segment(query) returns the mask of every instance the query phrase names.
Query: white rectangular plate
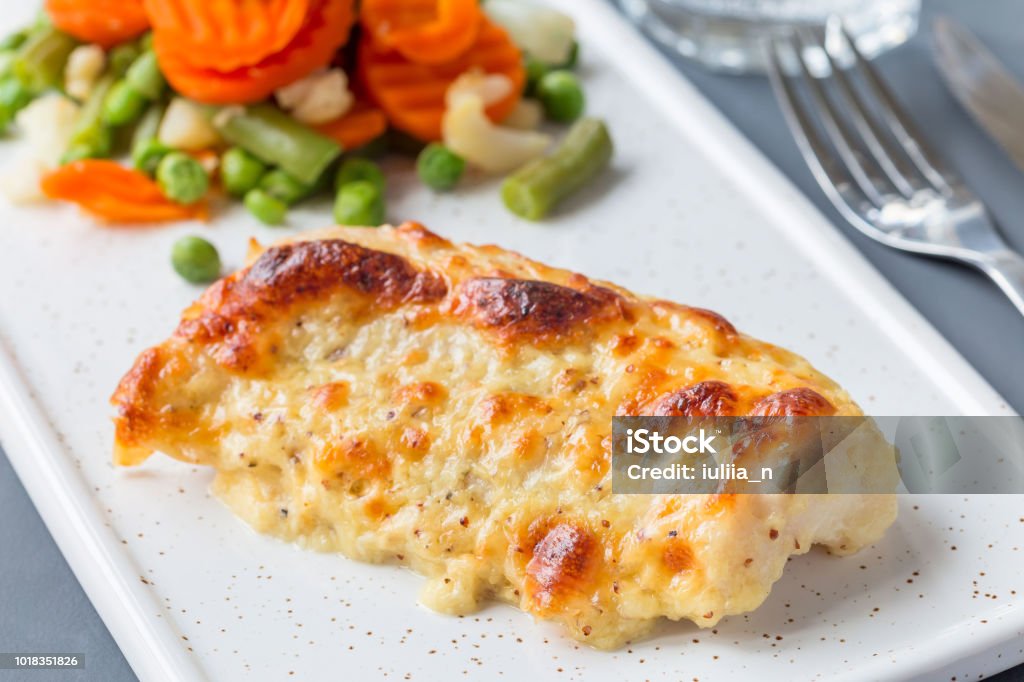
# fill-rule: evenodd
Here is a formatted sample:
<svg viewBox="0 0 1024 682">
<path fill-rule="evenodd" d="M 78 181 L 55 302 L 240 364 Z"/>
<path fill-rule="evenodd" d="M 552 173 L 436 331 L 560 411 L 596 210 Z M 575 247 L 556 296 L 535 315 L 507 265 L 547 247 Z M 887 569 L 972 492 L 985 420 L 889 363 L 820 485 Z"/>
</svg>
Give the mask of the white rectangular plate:
<svg viewBox="0 0 1024 682">
<path fill-rule="evenodd" d="M 167 263 L 171 243 L 183 234 L 202 233 L 218 245 L 230 268 L 240 265 L 249 235 L 267 242 L 288 232 L 260 227 L 237 211 L 212 222 L 136 230 L 99 228 L 67 206 L 26 209 L 0 208 L 0 432 L 13 463 L 74 570 L 137 673 L 144 679 L 318 679 L 343 669 L 346 679 L 614 680 L 749 679 L 898 679 L 942 669 L 960 675 L 993 672 L 1022 660 L 1024 523 L 1020 496 L 904 498 L 899 521 L 879 545 L 842 560 L 817 552 L 794 559 L 762 608 L 705 632 L 688 623 L 666 624 L 654 638 L 610 654 L 576 645 L 509 606 L 489 606 L 476 617 L 450 618 L 415 605 L 420 578 L 399 568 L 361 565 L 337 556 L 308 553 L 253 533 L 207 493 L 209 473 L 158 457 L 135 471 L 115 471 L 109 461 L 112 435 L 106 399 L 139 350 L 164 338 L 198 290 L 179 280 Z M 607 119 L 618 145 L 613 171 L 549 223 L 526 225 L 501 208 L 495 181 L 474 181 L 454 195 L 434 196 L 419 186 L 407 161 L 394 161 L 389 210 L 394 221 L 414 217 L 452 239 L 502 244 L 538 259 L 653 294 L 720 311 L 746 332 L 798 351 L 849 389 L 866 411 L 877 414 L 1011 414 L 1011 410 L 802 197 L 631 28 L 600 0 L 563 0 L 579 22 L 590 111 Z M 321 226 L 329 221 L 326 206 L 298 211 L 297 226 Z M 0 22 L 12 26 L 29 19 L 33 8 L 7 8 Z"/>
</svg>

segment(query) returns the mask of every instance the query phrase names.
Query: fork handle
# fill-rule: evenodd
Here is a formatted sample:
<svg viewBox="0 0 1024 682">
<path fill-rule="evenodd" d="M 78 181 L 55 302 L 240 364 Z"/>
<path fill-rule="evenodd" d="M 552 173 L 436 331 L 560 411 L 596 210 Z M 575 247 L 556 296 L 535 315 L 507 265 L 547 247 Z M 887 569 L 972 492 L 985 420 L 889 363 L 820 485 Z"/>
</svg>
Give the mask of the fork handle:
<svg viewBox="0 0 1024 682">
<path fill-rule="evenodd" d="M 991 278 L 1008 297 L 1024 316 L 1024 257 L 1010 250 L 1002 250 L 986 254 L 986 258 L 978 263 L 979 267 Z"/>
</svg>

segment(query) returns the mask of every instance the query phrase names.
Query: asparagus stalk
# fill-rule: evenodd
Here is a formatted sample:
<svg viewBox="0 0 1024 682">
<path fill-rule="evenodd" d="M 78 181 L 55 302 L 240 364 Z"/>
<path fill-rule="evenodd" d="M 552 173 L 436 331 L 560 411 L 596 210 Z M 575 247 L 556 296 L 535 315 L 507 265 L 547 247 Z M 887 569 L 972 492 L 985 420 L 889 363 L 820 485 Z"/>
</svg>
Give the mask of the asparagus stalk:
<svg viewBox="0 0 1024 682">
<path fill-rule="evenodd" d="M 502 198 L 507 208 L 514 213 L 529 220 L 538 220 L 544 217 L 556 203 L 585 185 L 604 169 L 612 156 L 613 148 L 611 139 L 603 122 L 594 118 L 582 118 L 574 124 L 561 144 L 551 155 L 531 161 L 506 179 L 502 186 Z"/>
<path fill-rule="evenodd" d="M 310 186 L 314 185 L 328 167 L 342 152 L 341 147 L 332 140 L 299 123 L 271 105 L 257 105 L 235 115 L 226 110 L 214 111 L 211 120 L 223 138 L 231 144 L 243 149 L 268 165 L 279 167 L 297 180 Z"/>
</svg>

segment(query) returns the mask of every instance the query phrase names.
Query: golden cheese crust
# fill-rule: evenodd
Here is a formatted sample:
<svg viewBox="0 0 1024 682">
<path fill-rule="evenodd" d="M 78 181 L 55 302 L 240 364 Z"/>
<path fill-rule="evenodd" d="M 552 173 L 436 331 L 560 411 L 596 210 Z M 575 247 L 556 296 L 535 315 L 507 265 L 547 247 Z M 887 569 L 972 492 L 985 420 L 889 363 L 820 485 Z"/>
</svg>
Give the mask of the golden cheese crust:
<svg viewBox="0 0 1024 682">
<path fill-rule="evenodd" d="M 846 392 L 796 355 L 745 336 L 717 313 L 635 295 L 621 288 L 537 263 L 495 246 L 455 245 L 413 222 L 395 228 L 333 228 L 254 251 L 251 265 L 211 286 L 186 312 L 171 339 L 142 353 L 115 391 L 115 462 L 136 465 L 155 451 L 218 469 L 215 490 L 241 516 L 260 531 L 364 560 L 404 562 L 429 578 L 421 599 L 436 609 L 464 614 L 489 597 L 509 601 L 540 618 L 557 621 L 575 638 L 606 648 L 642 635 L 660 615 L 711 626 L 723 617 L 757 607 L 791 554 L 805 552 L 816 542 L 844 554 L 876 540 L 896 516 L 892 496 L 824 495 L 611 495 L 611 418 L 616 415 L 860 415 Z M 870 436 L 862 444 L 864 458 L 874 443 Z"/>
</svg>

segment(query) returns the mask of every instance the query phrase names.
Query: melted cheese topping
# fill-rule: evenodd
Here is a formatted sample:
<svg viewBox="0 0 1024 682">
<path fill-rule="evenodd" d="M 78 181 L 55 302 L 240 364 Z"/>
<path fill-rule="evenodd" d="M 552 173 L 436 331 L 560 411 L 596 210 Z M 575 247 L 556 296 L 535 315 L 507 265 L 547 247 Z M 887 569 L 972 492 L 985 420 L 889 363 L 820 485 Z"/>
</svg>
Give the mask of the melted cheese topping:
<svg viewBox="0 0 1024 682">
<path fill-rule="evenodd" d="M 142 354 L 112 398 L 117 409 L 115 461 L 136 465 L 155 450 L 218 469 L 214 490 L 235 512 L 259 531 L 364 561 L 404 563 L 429 578 L 420 599 L 437 610 L 466 614 L 491 597 L 516 604 L 537 617 L 557 621 L 571 636 L 600 647 L 614 647 L 647 632 L 656 618 L 689 619 L 704 627 L 760 605 L 791 554 L 806 552 L 816 542 L 844 554 L 877 540 L 895 517 L 895 499 L 884 495 L 611 495 L 610 479 L 611 417 L 617 414 L 710 415 L 860 414 L 858 408 L 840 388 L 792 353 L 741 335 L 716 313 L 636 296 L 622 289 L 539 264 L 502 249 L 452 244 L 415 224 L 377 230 L 336 228 L 253 253 L 254 264 L 214 285 L 186 312 L 175 336 Z M 846 457 L 870 466 L 882 441 L 867 428 L 850 445 Z"/>
</svg>

